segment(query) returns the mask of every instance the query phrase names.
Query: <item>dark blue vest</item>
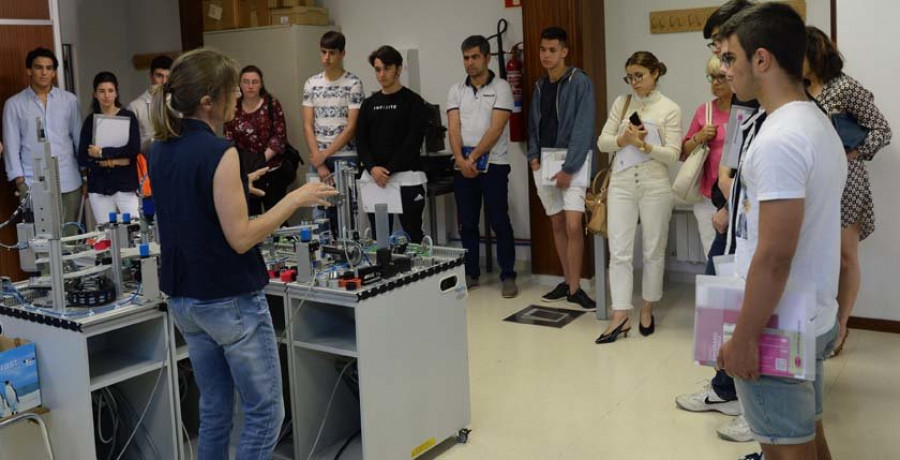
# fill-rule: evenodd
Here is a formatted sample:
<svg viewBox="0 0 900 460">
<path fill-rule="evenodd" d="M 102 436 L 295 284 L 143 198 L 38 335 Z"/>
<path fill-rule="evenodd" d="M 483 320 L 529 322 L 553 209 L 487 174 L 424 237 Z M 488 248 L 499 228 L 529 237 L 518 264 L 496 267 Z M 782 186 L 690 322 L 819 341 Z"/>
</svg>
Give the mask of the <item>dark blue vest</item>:
<svg viewBox="0 0 900 460">
<path fill-rule="evenodd" d="M 215 172 L 226 150 L 232 146 L 230 142 L 217 136 L 205 122 L 184 118 L 182 136 L 162 142 L 152 143 L 149 167 L 161 243 L 161 290 L 171 297 L 188 297 L 203 300 L 217 299 L 250 293 L 262 289 L 268 282 L 264 262 L 257 247 L 239 255 L 230 247 L 220 225 L 213 198 L 213 180 Z"/>
</svg>

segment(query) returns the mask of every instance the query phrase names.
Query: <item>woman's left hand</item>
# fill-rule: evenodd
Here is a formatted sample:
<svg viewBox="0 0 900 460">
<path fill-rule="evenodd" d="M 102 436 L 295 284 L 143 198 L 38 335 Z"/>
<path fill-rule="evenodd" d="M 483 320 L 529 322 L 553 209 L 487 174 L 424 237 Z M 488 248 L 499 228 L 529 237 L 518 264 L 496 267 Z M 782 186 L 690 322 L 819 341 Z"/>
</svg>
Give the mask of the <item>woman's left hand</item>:
<svg viewBox="0 0 900 460">
<path fill-rule="evenodd" d="M 263 190 L 259 189 L 254 186 L 254 182 L 269 171 L 269 167 L 265 167 L 248 174 L 248 189 L 250 194 L 259 197 L 265 196 L 265 192 Z"/>
<path fill-rule="evenodd" d="M 102 149 L 94 145 L 90 145 L 88 148 L 88 153 L 90 157 L 95 158 L 102 158 Z"/>
</svg>

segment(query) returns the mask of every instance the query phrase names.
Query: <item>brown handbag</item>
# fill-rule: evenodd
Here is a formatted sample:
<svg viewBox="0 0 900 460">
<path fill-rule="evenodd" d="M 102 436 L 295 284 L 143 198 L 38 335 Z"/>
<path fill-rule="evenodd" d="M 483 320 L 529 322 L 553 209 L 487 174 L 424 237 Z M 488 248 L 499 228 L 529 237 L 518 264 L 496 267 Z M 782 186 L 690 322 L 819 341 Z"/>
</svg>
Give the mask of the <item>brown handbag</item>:
<svg viewBox="0 0 900 460">
<path fill-rule="evenodd" d="M 588 222 L 585 229 L 586 233 L 596 234 L 608 239 L 607 224 L 608 219 L 607 210 L 607 201 L 609 184 L 612 173 L 611 167 L 607 167 L 599 171 L 593 178 L 590 187 L 585 196 L 585 208 L 588 215 Z M 623 120 L 628 109 L 632 98 L 631 94 L 629 94 L 624 105 L 621 113 L 619 119 Z M 601 189 L 597 189 L 598 181 L 602 182 Z M 614 154 L 610 165 L 614 164 L 615 152 Z"/>
</svg>

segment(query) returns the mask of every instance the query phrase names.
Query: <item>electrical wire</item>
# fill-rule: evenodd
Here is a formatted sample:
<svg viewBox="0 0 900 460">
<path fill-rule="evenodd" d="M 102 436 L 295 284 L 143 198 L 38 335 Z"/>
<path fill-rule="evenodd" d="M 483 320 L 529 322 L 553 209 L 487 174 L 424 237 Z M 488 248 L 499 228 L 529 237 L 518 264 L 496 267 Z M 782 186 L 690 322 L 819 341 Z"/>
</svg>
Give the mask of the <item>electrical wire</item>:
<svg viewBox="0 0 900 460">
<path fill-rule="evenodd" d="M 158 389 L 163 376 L 166 370 L 164 365 L 160 370 L 153 388 L 145 406 L 133 430 L 129 436 L 116 460 L 121 460 L 134 437 L 141 425 L 152 403 Z M 167 356 L 169 352 L 168 341 L 167 343 L 165 352 L 163 356 Z"/>
<path fill-rule="evenodd" d="M 326 407 L 324 416 L 319 428 L 318 432 L 309 454 L 307 460 L 311 459 L 321 438 L 321 436 L 328 418 L 329 413 L 337 390 L 344 374 L 349 367 L 357 361 L 353 359 L 344 366 L 334 385 Z"/>
<path fill-rule="evenodd" d="M 181 424 L 182 426 L 182 430 L 187 440 L 188 446 L 188 451 L 190 455 L 191 460 L 195 459 L 194 458 L 193 447 L 190 436 L 183 422 Z"/>
<path fill-rule="evenodd" d="M 63 229 L 67 226 L 75 226 L 80 230 L 82 234 L 86 233 L 86 229 L 84 225 L 78 222 L 67 222 L 62 225 Z"/>
<path fill-rule="evenodd" d="M 318 276 L 321 272 L 318 270 L 314 270 L 312 276 L 312 281 L 310 281 L 308 288 L 301 300 L 297 306 L 292 308 L 292 321 L 288 324 L 285 325 L 284 337 L 284 341 L 290 346 L 291 341 L 289 339 L 290 332 L 293 326 L 293 319 L 299 310 L 308 298 L 310 295 L 314 286 Z"/>
<path fill-rule="evenodd" d="M 357 436 L 361 435 L 361 430 L 359 430 L 351 436 L 343 443 L 341 447 L 335 455 L 334 460 L 339 460 L 341 456 L 346 449 L 350 444 Z"/>
</svg>

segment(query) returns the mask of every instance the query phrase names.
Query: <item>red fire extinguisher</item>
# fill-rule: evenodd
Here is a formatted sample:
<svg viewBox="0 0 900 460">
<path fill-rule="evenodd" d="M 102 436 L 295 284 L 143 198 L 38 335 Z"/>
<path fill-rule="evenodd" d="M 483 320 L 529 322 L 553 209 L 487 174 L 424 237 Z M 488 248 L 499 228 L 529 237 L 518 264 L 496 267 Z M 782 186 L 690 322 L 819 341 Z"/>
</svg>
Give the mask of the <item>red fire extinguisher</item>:
<svg viewBox="0 0 900 460">
<path fill-rule="evenodd" d="M 510 56 L 505 68 L 506 72 L 506 78 L 511 88 L 514 102 L 514 107 L 509 120 L 509 135 L 510 141 L 519 142 L 526 140 L 526 119 L 523 110 L 523 95 L 524 91 L 523 72 L 523 63 L 518 57 L 516 49 L 523 44 L 520 42 L 512 47 L 509 52 Z"/>
</svg>

